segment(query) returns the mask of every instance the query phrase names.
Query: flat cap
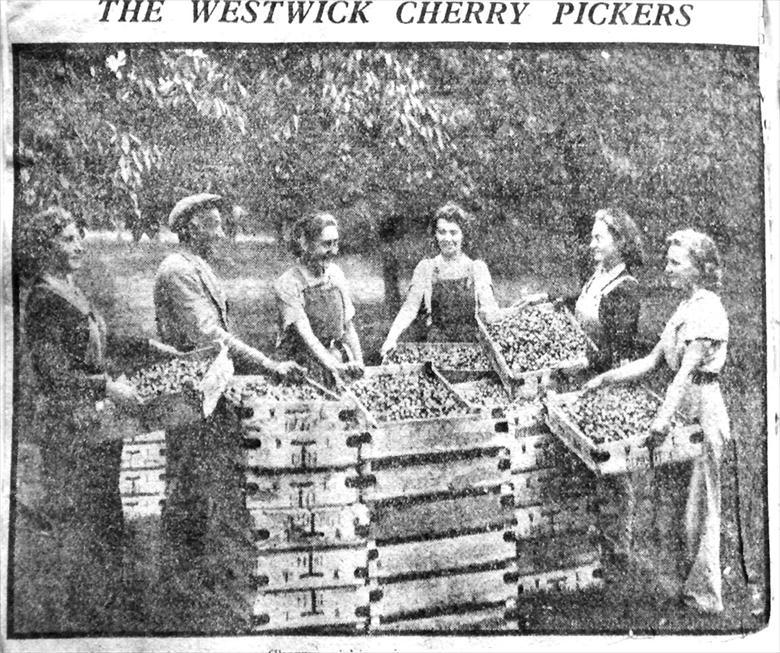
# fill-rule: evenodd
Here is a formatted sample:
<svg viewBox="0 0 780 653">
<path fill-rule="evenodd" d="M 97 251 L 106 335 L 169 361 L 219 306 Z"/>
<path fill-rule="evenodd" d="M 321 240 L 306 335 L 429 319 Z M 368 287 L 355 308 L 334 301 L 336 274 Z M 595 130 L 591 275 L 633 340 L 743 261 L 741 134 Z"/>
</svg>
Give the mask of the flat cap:
<svg viewBox="0 0 780 653">
<path fill-rule="evenodd" d="M 170 213 L 168 220 L 168 226 L 174 232 L 178 232 L 178 230 L 185 226 L 195 209 L 213 204 L 222 199 L 220 195 L 208 193 L 200 193 L 183 198 L 178 201 Z"/>
</svg>

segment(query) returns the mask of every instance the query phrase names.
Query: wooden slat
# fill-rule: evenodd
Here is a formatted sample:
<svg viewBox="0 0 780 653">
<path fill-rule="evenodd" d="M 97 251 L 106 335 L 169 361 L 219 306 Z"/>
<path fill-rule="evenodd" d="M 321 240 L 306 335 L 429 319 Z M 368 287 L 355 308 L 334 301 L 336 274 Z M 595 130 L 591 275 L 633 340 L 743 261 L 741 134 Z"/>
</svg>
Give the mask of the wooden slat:
<svg viewBox="0 0 780 653">
<path fill-rule="evenodd" d="M 523 596 L 530 594 L 535 594 L 543 592 L 572 592 L 603 585 L 603 575 L 600 562 L 591 562 L 591 563 L 575 567 L 528 574 L 520 576 L 517 584 L 518 600 L 522 600 Z"/>
<path fill-rule="evenodd" d="M 244 445 L 244 464 L 249 467 L 258 467 L 268 469 L 286 469 L 313 470 L 351 466 L 358 464 L 360 436 L 370 432 L 365 430 L 323 429 L 315 429 L 304 433 L 250 429 L 245 429 L 242 434 Z"/>
<path fill-rule="evenodd" d="M 265 473 L 250 469 L 244 471 L 246 495 L 246 505 L 248 509 L 259 508 L 275 509 L 280 508 L 303 508 L 312 509 L 320 507 L 349 505 L 359 502 L 359 489 L 349 486 L 348 479 L 354 479 L 357 473 L 355 469 L 322 471 L 302 473 Z"/>
<path fill-rule="evenodd" d="M 448 538 L 407 542 L 377 547 L 375 559 L 369 563 L 369 577 L 378 579 L 413 572 L 433 572 L 460 567 L 485 563 L 497 559 L 508 559 L 514 556 L 516 552 L 515 541 L 505 538 L 505 531 L 500 530 L 468 534 Z"/>
<path fill-rule="evenodd" d="M 516 508 L 514 512 L 516 522 L 515 531 L 519 540 L 527 538 L 564 534 L 570 531 L 580 531 L 591 527 L 595 528 L 598 509 L 588 497 L 565 502 L 525 506 Z"/>
<path fill-rule="evenodd" d="M 280 551 L 264 553 L 255 557 L 253 576 L 255 583 L 259 590 L 282 589 L 302 589 L 326 586 L 345 585 L 364 585 L 367 576 L 368 548 L 365 543 L 351 546 L 335 548 L 310 548 L 293 551 Z"/>
<path fill-rule="evenodd" d="M 389 582 L 383 582 L 379 585 L 380 599 L 371 605 L 371 614 L 386 618 L 397 618 L 401 615 L 432 610 L 437 608 L 493 602 L 498 603 L 503 602 L 514 595 L 516 591 L 514 567 L 513 562 L 507 561 L 503 565 L 488 570 L 456 572 L 446 575 Z"/>
<path fill-rule="evenodd" d="M 512 517 L 512 506 L 511 487 L 504 490 L 497 488 L 491 490 L 436 498 L 429 500 L 380 501 L 370 503 L 371 517 L 371 538 L 379 543 L 404 540 L 431 538 L 484 529 L 509 521 Z"/>
<path fill-rule="evenodd" d="M 571 531 L 558 535 L 520 540 L 517 544 L 517 554 L 516 559 L 519 575 L 525 575 L 575 567 L 599 562 L 601 558 L 601 548 L 594 533 L 587 531 Z"/>
<path fill-rule="evenodd" d="M 478 415 L 381 424 L 378 430 L 372 434 L 372 442 L 361 451 L 362 458 L 367 460 L 404 455 L 466 450 L 483 447 L 509 446 L 512 439 L 506 419 L 491 419 Z"/>
<path fill-rule="evenodd" d="M 428 616 L 384 620 L 380 618 L 373 620 L 370 628 L 370 632 L 427 633 L 437 633 L 478 632 L 488 634 L 496 632 L 511 632 L 517 630 L 517 622 L 512 613 L 514 601 L 508 600 L 493 606 L 471 608 L 465 607 L 448 612 L 444 611 Z"/>
<path fill-rule="evenodd" d="M 582 474 L 573 474 L 567 469 L 559 466 L 513 472 L 510 481 L 514 490 L 515 505 L 519 506 L 574 499 L 593 495 L 596 491 L 597 477 L 589 472 Z"/>
<path fill-rule="evenodd" d="M 284 591 L 269 591 L 258 593 L 253 606 L 254 623 L 253 631 L 270 631 L 340 625 L 366 625 L 369 602 L 369 590 L 367 586 L 339 587 Z"/>
<path fill-rule="evenodd" d="M 363 496 L 366 501 L 373 501 L 402 496 L 412 496 L 437 492 L 456 491 L 471 487 L 490 487 L 499 485 L 509 479 L 509 465 L 508 450 L 501 448 L 463 452 L 456 456 L 451 455 L 419 457 L 407 457 L 374 461 L 371 467 L 371 475 L 373 482 L 364 492 Z"/>
<path fill-rule="evenodd" d="M 258 550 L 280 550 L 304 547 L 339 546 L 364 542 L 368 533 L 369 515 L 368 508 L 361 503 L 350 506 L 344 506 L 311 510 L 279 510 L 256 508 L 249 510 L 255 535 L 255 544 Z"/>
<path fill-rule="evenodd" d="M 150 469 L 126 469 L 120 470 L 119 479 L 119 484 L 120 494 L 124 496 L 141 495 L 150 495 L 164 497 L 166 490 L 166 469 L 164 466 Z"/>
</svg>

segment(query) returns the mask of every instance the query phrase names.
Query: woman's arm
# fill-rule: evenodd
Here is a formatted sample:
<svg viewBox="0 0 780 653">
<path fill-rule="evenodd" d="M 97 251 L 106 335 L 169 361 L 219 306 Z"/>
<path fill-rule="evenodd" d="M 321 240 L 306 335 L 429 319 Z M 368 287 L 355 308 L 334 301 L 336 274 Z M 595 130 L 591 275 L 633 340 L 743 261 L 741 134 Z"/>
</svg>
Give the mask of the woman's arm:
<svg viewBox="0 0 780 653">
<path fill-rule="evenodd" d="M 491 276 L 488 267 L 482 260 L 474 261 L 474 275 L 475 291 L 479 317 L 488 323 L 494 322 L 502 318 L 506 313 L 500 309 L 495 298 Z"/>
<path fill-rule="evenodd" d="M 646 375 L 661 364 L 663 360 L 663 350 L 659 341 L 648 356 L 628 363 L 618 368 L 610 370 L 595 377 L 586 383 L 584 387 L 588 389 L 594 389 L 599 387 L 604 384 L 630 382 L 641 378 Z"/>
<path fill-rule="evenodd" d="M 669 424 L 674 413 L 678 408 L 682 399 L 690 386 L 692 372 L 698 368 L 705 359 L 709 344 L 704 340 L 694 340 L 687 345 L 680 366 L 666 392 L 664 400 L 656 416 L 656 421 L 660 424 Z"/>
<path fill-rule="evenodd" d="M 351 319 L 346 326 L 344 338 L 345 343 L 349 348 L 354 358 L 354 362 L 362 366 L 363 364 L 363 355 L 358 335 L 353 322 Z"/>
<path fill-rule="evenodd" d="M 421 261 L 415 269 L 409 291 L 403 304 L 392 324 L 381 350 L 383 356 L 396 346 L 398 339 L 402 334 L 412 323 L 417 316 L 423 301 L 425 288 L 429 281 L 428 277 L 426 261 Z"/>
</svg>

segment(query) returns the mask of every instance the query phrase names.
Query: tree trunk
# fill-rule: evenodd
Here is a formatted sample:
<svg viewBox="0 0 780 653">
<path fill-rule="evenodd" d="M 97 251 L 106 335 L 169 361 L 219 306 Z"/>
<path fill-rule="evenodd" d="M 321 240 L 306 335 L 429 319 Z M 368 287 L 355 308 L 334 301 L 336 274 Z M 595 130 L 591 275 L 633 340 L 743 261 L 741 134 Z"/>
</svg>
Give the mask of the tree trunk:
<svg viewBox="0 0 780 653">
<path fill-rule="evenodd" d="M 397 257 L 391 247 L 385 246 L 382 252 L 382 270 L 384 286 L 385 305 L 386 313 L 391 319 L 396 315 L 401 306 L 401 296 L 399 288 L 399 263 Z"/>
</svg>

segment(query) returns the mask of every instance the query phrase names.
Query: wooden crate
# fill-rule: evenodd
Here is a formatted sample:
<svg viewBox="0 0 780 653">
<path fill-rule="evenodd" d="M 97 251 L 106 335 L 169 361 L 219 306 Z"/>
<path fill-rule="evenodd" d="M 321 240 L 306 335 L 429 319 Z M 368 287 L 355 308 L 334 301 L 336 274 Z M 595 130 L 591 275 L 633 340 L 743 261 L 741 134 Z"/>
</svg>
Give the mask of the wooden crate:
<svg viewBox="0 0 780 653">
<path fill-rule="evenodd" d="M 518 372 L 511 370 L 499 347 L 491 338 L 484 323 L 477 317 L 478 336 L 488 351 L 493 368 L 499 375 L 507 390 L 514 397 L 535 397 L 543 390 L 554 384 L 556 372 L 573 373 L 586 369 L 589 365 L 588 356 L 583 356 L 561 361 L 554 365 L 524 372 Z M 556 310 L 552 304 L 540 304 L 536 307 L 548 311 L 559 310 L 564 314 L 573 328 L 581 333 L 586 340 L 591 351 L 596 352 L 597 348 L 595 344 L 584 332 L 574 316 L 564 306 Z"/>
<path fill-rule="evenodd" d="M 281 550 L 311 547 L 343 546 L 364 543 L 368 535 L 369 528 L 369 508 L 363 504 L 314 509 L 271 509 L 256 507 L 249 510 L 254 542 L 258 550 Z"/>
<path fill-rule="evenodd" d="M 503 485 L 497 487 L 472 489 L 457 493 L 420 497 L 405 497 L 368 503 L 370 514 L 370 538 L 380 545 L 417 539 L 454 536 L 462 533 L 504 528 L 513 518 L 513 500 L 511 486 Z"/>
<path fill-rule="evenodd" d="M 271 441 L 282 434 L 295 434 L 300 436 L 315 437 L 321 434 L 344 432 L 362 432 L 373 422 L 363 407 L 347 392 L 338 395 L 310 380 L 303 381 L 319 394 L 321 398 L 313 399 L 280 401 L 261 396 L 243 394 L 242 388 L 258 377 L 240 376 L 234 378 L 228 393 L 230 407 L 239 419 L 246 438 L 263 440 L 270 437 Z"/>
<path fill-rule="evenodd" d="M 283 551 L 265 551 L 255 556 L 253 581 L 257 589 L 264 591 L 275 589 L 302 589 L 342 585 L 364 585 L 367 573 L 369 551 L 367 543 L 359 543 L 351 545 L 338 547 L 312 547 Z"/>
<path fill-rule="evenodd" d="M 361 458 L 365 460 L 380 458 L 472 449 L 480 447 L 505 446 L 509 439 L 509 428 L 506 419 L 496 419 L 483 415 L 479 409 L 468 404 L 453 390 L 451 385 L 431 364 L 415 365 L 407 364 L 365 368 L 365 378 L 392 375 L 426 374 L 434 378 L 436 383 L 442 384 L 463 407 L 465 414 L 448 417 L 386 421 L 377 421 L 377 430 L 371 436 L 370 442 L 361 449 Z"/>
<path fill-rule="evenodd" d="M 493 487 L 509 480 L 509 449 L 502 447 L 487 448 L 435 454 L 402 456 L 391 458 L 383 458 L 370 461 L 370 472 L 360 479 L 364 488 L 363 499 L 368 502 L 403 496 L 407 497 L 446 492 L 455 492 L 468 488 Z"/>
<path fill-rule="evenodd" d="M 347 586 L 325 587 L 295 590 L 269 590 L 258 593 L 254 601 L 252 611 L 254 632 L 297 630 L 321 627 L 348 627 L 362 630 L 366 628 L 369 612 L 370 592 L 369 587 L 365 586 Z"/>
<path fill-rule="evenodd" d="M 499 560 L 477 567 L 443 570 L 434 574 L 411 574 L 382 579 L 374 583 L 376 601 L 371 604 L 371 618 L 399 620 L 404 615 L 415 615 L 444 608 L 451 610 L 457 606 L 468 606 L 503 603 L 515 594 L 517 574 L 513 559 Z"/>
<path fill-rule="evenodd" d="M 478 565 L 497 559 L 509 559 L 516 555 L 516 545 L 512 537 L 507 537 L 507 530 L 494 530 L 462 534 L 452 537 L 407 541 L 372 548 L 369 557 L 369 578 L 380 579 L 411 573 L 434 572 L 459 566 L 464 567 Z"/>
<path fill-rule="evenodd" d="M 244 471 L 246 501 L 246 505 L 249 510 L 256 508 L 275 509 L 313 509 L 322 507 L 351 505 L 359 501 L 360 491 L 356 482 L 357 471 L 353 468 L 302 473 L 281 472 L 277 470 L 268 471 L 251 468 Z"/>
<path fill-rule="evenodd" d="M 585 435 L 563 409 L 564 405 L 571 405 L 582 395 L 581 391 L 561 394 L 549 393 L 546 400 L 547 410 L 547 423 L 551 431 L 591 470 L 601 475 L 618 474 L 640 470 L 671 463 L 689 461 L 702 455 L 703 434 L 699 425 L 674 425 L 663 443 L 652 452 L 644 444 L 646 435 L 597 445 Z M 649 394 L 655 394 L 646 389 Z"/>
</svg>

